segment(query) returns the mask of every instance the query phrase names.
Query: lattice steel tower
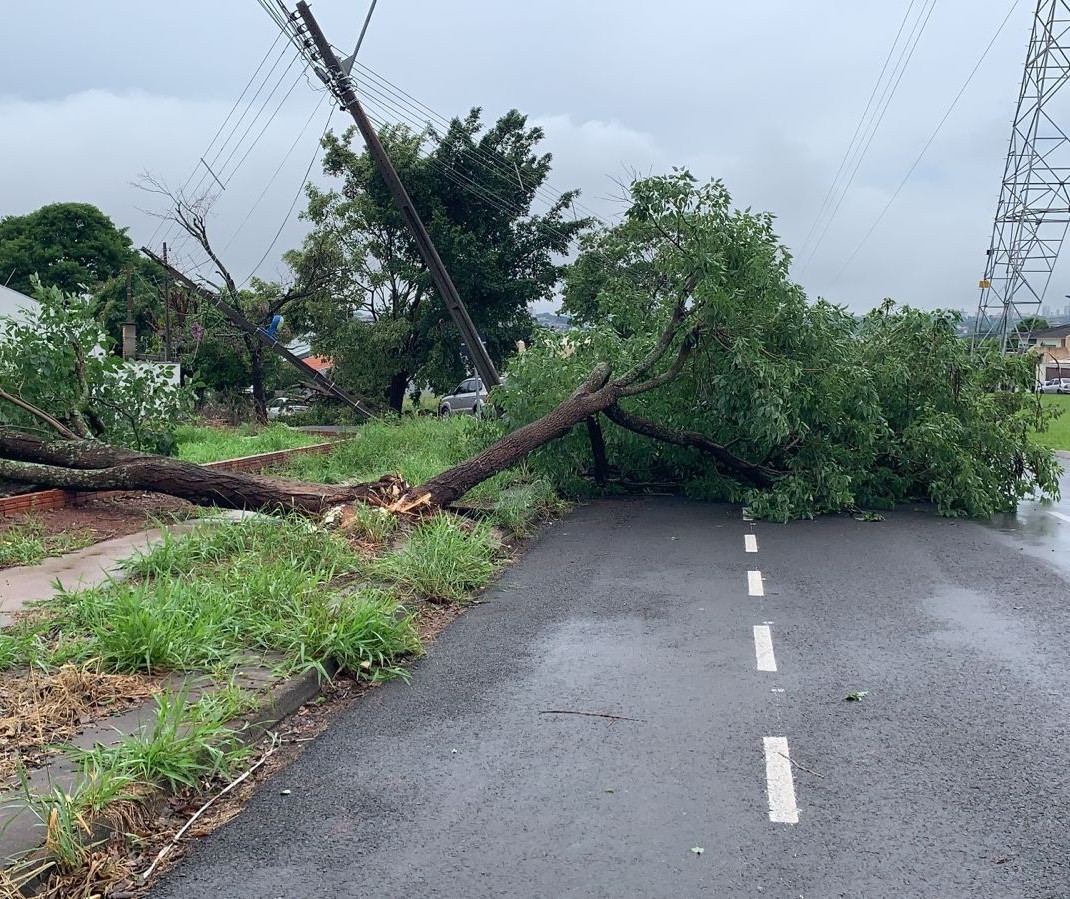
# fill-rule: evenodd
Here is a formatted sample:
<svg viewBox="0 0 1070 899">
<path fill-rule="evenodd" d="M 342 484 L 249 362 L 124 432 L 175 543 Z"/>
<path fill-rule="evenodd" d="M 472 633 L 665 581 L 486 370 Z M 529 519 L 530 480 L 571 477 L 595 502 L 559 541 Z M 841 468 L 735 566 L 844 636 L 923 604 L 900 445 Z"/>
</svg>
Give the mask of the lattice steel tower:
<svg viewBox="0 0 1070 899">
<path fill-rule="evenodd" d="M 1010 142 L 984 279 L 982 283 L 973 343 L 988 339 L 998 340 L 1001 348 L 1006 349 L 1017 322 L 1037 313 L 1050 281 L 1070 220 L 1070 139 L 1059 123 L 1060 115 L 1055 110 L 1051 100 L 1070 78 L 1070 0 L 1038 0 Z"/>
</svg>

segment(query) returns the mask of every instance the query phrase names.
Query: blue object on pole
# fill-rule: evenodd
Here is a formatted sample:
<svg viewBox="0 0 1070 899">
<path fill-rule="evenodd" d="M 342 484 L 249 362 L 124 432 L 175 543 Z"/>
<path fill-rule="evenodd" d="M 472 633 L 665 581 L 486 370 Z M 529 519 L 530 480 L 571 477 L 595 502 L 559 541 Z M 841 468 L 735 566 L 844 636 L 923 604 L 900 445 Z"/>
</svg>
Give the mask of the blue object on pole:
<svg viewBox="0 0 1070 899">
<path fill-rule="evenodd" d="M 281 324 L 282 320 L 282 314 L 275 314 L 272 318 L 271 322 L 265 332 L 271 338 L 275 339 L 277 330 Z"/>
</svg>

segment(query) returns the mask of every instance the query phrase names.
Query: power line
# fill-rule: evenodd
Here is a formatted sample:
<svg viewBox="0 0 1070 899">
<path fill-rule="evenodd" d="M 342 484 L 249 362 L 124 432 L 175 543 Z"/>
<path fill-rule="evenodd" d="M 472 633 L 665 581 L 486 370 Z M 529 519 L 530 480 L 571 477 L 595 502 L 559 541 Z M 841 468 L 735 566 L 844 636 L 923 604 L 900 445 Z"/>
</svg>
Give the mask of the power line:
<svg viewBox="0 0 1070 899">
<path fill-rule="evenodd" d="M 335 109 L 332 105 L 320 139 L 317 143 L 317 148 L 310 161 L 296 193 L 275 234 L 261 258 L 252 268 L 248 276 L 243 280 L 239 286 L 243 286 L 251 281 L 256 272 L 266 259 L 273 249 L 286 225 L 289 221 L 297 202 L 305 188 L 313 166 L 318 158 L 323 139 L 326 137 Z"/>
<path fill-rule="evenodd" d="M 264 55 L 253 74 L 248 81 L 209 143 L 208 147 L 202 155 L 207 156 L 215 142 L 236 110 L 277 45 L 283 36 L 280 32 L 275 38 L 268 50 Z M 162 219 L 150 238 L 149 243 L 154 242 L 165 220 Z M 194 165 L 194 169 L 183 184 L 182 189 L 183 191 L 196 174 L 198 167 Z"/>
<path fill-rule="evenodd" d="M 892 74 L 894 81 L 889 80 L 878 102 L 880 110 L 869 130 L 865 143 L 857 155 L 850 173 L 840 192 L 837 200 L 803 266 L 804 271 L 816 256 L 823 240 L 843 203 L 865 156 L 876 135 L 928 22 L 935 8 L 936 0 L 931 0 L 927 9 L 923 6 L 909 36 Z"/>
<path fill-rule="evenodd" d="M 287 151 L 244 218 L 221 251 L 226 252 L 265 197 L 269 190 L 276 180 L 298 144 L 304 137 L 310 124 L 320 110 L 327 95 L 325 93 L 313 109 L 305 123 L 294 139 Z M 327 123 L 328 128 L 331 116 L 329 113 Z M 327 127 L 325 127 L 323 136 L 325 136 Z M 333 107 L 330 113 L 333 114 Z"/>
<path fill-rule="evenodd" d="M 841 176 L 846 170 L 848 163 L 856 148 L 856 142 L 865 122 L 869 118 L 872 107 L 901 36 L 917 0 L 911 0 L 900 25 L 867 101 L 843 156 L 798 254 L 800 258 L 804 255 L 838 186 Z"/>
<path fill-rule="evenodd" d="M 335 109 L 331 106 L 323 131 L 297 190 L 287 212 L 263 255 L 241 284 L 243 285 L 249 282 L 275 246 L 304 189 L 328 131 Z M 303 134 L 328 94 L 325 92 L 300 133 L 289 149 L 251 209 L 228 243 L 228 247 L 259 204 Z M 371 1 L 350 60 L 351 65 L 355 63 L 370 24 L 378 0 Z M 289 33 L 287 22 L 281 15 L 275 15 L 265 0 L 258 0 L 284 33 Z M 308 71 L 306 66 L 303 71 Z"/>
<path fill-rule="evenodd" d="M 859 253 L 878 226 L 908 181 L 967 89 L 985 59 L 1017 7 L 1022 0 L 1015 0 L 949 106 L 894 192 L 862 239 L 832 280 L 832 284 L 836 283 Z"/>
<path fill-rule="evenodd" d="M 358 63 L 356 67 L 374 83 L 379 92 L 383 92 L 392 97 L 404 108 L 415 114 L 415 118 L 423 120 L 423 124 L 430 124 L 429 119 L 437 122 L 448 130 L 453 122 L 432 109 L 410 94 L 367 66 Z M 484 162 L 489 171 L 494 171 L 503 176 L 511 179 L 515 175 L 498 158 L 484 151 L 477 146 L 472 146 L 473 153 Z M 545 185 L 538 185 L 534 191 L 550 206 L 556 205 L 563 193 Z M 575 201 L 572 205 L 584 211 L 588 217 L 594 218 L 604 225 L 608 224 L 592 210 Z M 370 90 L 371 86 L 365 83 L 362 90 Z M 521 185 L 527 187 L 521 179 Z M 441 139 L 435 134 L 436 139 Z"/>
<path fill-rule="evenodd" d="M 279 64 L 288 55 L 285 45 L 242 113 L 237 119 L 211 159 L 211 168 L 217 169 L 225 184 L 233 179 L 240 167 L 292 92 L 300 81 L 301 74 L 299 74 L 265 125 L 238 162 L 228 173 L 224 170 L 241 149 L 252 130 L 261 119 L 265 111 L 278 92 L 287 74 L 299 58 L 296 54 L 292 56 L 288 65 L 263 100 L 255 114 L 248 122 L 244 132 L 230 148 L 229 154 L 223 159 L 223 155 L 270 81 Z M 179 248 L 191 238 L 173 219 L 168 225 L 162 239 L 168 241 L 177 233 Z M 189 195 L 195 199 L 207 180 L 209 174 L 203 173 L 191 189 L 189 184 L 193 176 L 185 183 L 179 193 L 179 199 Z"/>
</svg>

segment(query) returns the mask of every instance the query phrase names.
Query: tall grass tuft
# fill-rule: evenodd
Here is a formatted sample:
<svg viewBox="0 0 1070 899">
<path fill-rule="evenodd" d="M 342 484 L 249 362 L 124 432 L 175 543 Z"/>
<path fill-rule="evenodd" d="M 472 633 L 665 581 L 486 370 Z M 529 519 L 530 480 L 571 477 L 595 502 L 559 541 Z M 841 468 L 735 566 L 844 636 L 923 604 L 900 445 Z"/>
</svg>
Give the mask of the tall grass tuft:
<svg viewBox="0 0 1070 899">
<path fill-rule="evenodd" d="M 183 460 L 201 464 L 311 445 L 323 441 L 323 437 L 293 430 L 277 422 L 264 426 L 254 427 L 246 426 L 236 429 L 189 425 L 182 425 L 176 430 L 177 456 Z"/>
<path fill-rule="evenodd" d="M 359 593 L 349 597 L 330 585 L 337 576 L 357 573 L 372 565 L 338 537 L 301 519 L 253 520 L 193 533 L 180 541 L 169 540 L 131 565 L 138 579 L 109 583 L 95 589 L 62 594 L 44 606 L 53 614 L 51 625 L 59 635 L 64 661 L 96 659 L 109 670 L 122 672 L 191 671 L 229 664 L 251 651 L 282 652 L 292 668 L 322 667 L 330 659 L 354 673 L 379 678 L 397 673 L 400 658 L 420 651 L 414 623 L 393 599 L 380 594 Z M 12 658 L 26 655 L 30 634 L 7 649 Z M 0 641 L 0 660 L 5 648 Z"/>
<path fill-rule="evenodd" d="M 467 523 L 450 514 L 439 514 L 419 524 L 412 532 L 407 542 L 398 550 L 375 561 L 372 567 L 374 573 L 403 592 L 412 595 L 420 595 L 431 601 L 444 602 L 463 600 L 472 591 L 487 584 L 496 569 L 495 556 L 499 547 L 488 523 Z"/>
</svg>

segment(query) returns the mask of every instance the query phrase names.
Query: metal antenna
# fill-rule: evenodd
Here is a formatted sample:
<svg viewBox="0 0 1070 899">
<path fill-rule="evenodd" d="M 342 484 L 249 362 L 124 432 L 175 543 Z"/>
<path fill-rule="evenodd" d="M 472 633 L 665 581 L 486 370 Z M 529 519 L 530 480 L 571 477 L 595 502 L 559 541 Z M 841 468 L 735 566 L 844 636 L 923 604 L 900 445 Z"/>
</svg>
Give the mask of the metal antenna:
<svg viewBox="0 0 1070 899">
<path fill-rule="evenodd" d="M 1013 126 L 984 278 L 980 282 L 981 291 L 972 344 L 995 341 L 1006 351 L 1017 323 L 1039 311 L 1070 222 L 1070 139 L 1049 111 L 1053 97 L 1070 79 L 1070 0 L 1038 0 Z"/>
</svg>

